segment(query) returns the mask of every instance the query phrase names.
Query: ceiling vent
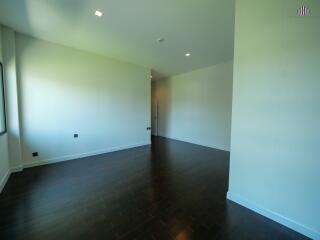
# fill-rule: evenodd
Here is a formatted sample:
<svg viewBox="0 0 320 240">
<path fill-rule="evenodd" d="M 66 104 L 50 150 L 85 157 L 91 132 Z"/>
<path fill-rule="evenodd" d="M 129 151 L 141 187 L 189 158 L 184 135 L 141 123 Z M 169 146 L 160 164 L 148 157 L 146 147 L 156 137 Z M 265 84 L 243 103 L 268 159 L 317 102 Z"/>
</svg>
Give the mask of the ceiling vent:
<svg viewBox="0 0 320 240">
<path fill-rule="evenodd" d="M 311 12 L 309 8 L 304 5 L 303 5 L 297 10 L 297 14 L 300 16 L 306 16 L 310 15 L 310 11 Z"/>
</svg>

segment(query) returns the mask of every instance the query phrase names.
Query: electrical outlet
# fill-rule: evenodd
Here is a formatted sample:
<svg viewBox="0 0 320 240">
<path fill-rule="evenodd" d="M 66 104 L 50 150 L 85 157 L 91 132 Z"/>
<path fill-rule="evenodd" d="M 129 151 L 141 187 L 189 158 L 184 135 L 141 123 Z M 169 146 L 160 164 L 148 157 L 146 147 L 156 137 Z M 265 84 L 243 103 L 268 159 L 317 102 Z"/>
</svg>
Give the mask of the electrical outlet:
<svg viewBox="0 0 320 240">
<path fill-rule="evenodd" d="M 80 136 L 78 134 L 74 134 L 74 138 L 78 138 Z"/>
<path fill-rule="evenodd" d="M 37 157 L 38 156 L 38 152 L 33 152 L 32 155 L 33 157 Z"/>
<path fill-rule="evenodd" d="M 151 130 L 151 127 L 147 127 L 147 130 Z"/>
</svg>

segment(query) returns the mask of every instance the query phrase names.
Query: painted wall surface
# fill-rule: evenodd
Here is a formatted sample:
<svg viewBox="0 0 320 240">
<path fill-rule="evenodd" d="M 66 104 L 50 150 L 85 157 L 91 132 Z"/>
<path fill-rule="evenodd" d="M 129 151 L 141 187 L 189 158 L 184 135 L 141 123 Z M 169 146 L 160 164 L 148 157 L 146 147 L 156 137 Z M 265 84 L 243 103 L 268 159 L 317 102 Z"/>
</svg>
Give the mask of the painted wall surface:
<svg viewBox="0 0 320 240">
<path fill-rule="evenodd" d="M 311 16 L 305 17 L 297 17 L 297 9 L 302 6 L 300 1 L 282 0 L 267 0 L 263 1 L 247 0 L 238 0 L 236 6 L 236 22 L 234 72 L 231 148 L 231 161 L 229 191 L 229 198 L 241 202 L 254 209 L 279 221 L 296 230 L 320 240 L 320 176 L 319 172 L 320 166 L 319 150 L 320 136 L 320 30 L 320 2 L 312 0 L 304 2 L 311 10 Z"/>
<path fill-rule="evenodd" d="M 0 24 L 0 60 L 1 64 L 0 73 L 0 133 L 2 133 L 6 131 L 6 123 L 5 114 L 3 114 L 5 111 L 5 105 L 4 107 L 5 102 L 3 96 L 4 83 L 3 76 L 3 67 L 2 50 L 2 28 Z"/>
<path fill-rule="evenodd" d="M 15 36 L 15 32 L 11 29 L 4 27 L 3 30 L 3 57 L 4 73 L 6 96 L 7 125 L 8 135 L 9 156 L 10 160 L 10 167 L 15 170 L 21 170 L 22 166 L 21 144 L 20 123 L 19 97 L 17 77 L 16 60 L 16 51 Z"/>
<path fill-rule="evenodd" d="M 163 80 L 155 81 L 156 87 L 156 97 L 159 104 L 159 135 L 201 145 L 225 150 L 229 150 L 230 146 L 231 111 L 232 97 L 232 83 L 233 61 L 225 63 L 183 74 L 179 75 Z"/>
<path fill-rule="evenodd" d="M 0 193 L 2 189 L 3 188 L 6 181 L 7 175 L 8 177 L 10 167 L 9 166 L 8 144 L 7 142 L 7 134 L 4 134 L 0 136 Z M 0 60 L 2 63 L 2 28 L 0 24 Z"/>
<path fill-rule="evenodd" d="M 21 119 L 23 142 L 23 158 L 25 166 L 31 165 L 36 161 L 50 162 L 99 153 L 150 143 L 150 132 L 145 129 L 150 126 L 151 85 L 150 80 L 150 70 L 130 64 L 69 48 L 17 34 L 16 43 L 18 77 L 20 84 Z M 39 151 L 39 157 L 33 158 L 31 152 Z M 79 134 L 79 138 L 74 138 L 73 134 Z"/>
</svg>

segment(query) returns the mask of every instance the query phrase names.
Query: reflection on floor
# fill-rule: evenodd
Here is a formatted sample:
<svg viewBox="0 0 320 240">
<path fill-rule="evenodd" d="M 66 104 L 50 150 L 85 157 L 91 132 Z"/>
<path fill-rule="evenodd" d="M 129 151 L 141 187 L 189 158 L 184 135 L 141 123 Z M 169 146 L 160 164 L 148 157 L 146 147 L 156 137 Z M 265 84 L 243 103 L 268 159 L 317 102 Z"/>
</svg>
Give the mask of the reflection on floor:
<svg viewBox="0 0 320 240">
<path fill-rule="evenodd" d="M 304 239 L 304 237 L 276 223 L 238 205 L 226 200 L 226 196 L 228 181 L 229 153 L 222 151 L 162 138 L 153 138 L 153 145 L 61 163 L 27 169 L 20 173 L 13 174 L 4 190 L 0 196 L 0 239 L 109 239 L 175 239 L 179 240 L 206 239 Z"/>
</svg>

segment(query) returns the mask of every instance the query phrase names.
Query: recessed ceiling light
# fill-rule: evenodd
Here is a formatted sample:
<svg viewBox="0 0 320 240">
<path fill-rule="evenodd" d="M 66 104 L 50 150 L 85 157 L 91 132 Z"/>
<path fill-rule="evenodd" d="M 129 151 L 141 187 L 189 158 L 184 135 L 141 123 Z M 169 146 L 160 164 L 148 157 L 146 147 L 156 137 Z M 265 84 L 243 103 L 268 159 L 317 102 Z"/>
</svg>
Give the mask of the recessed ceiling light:
<svg viewBox="0 0 320 240">
<path fill-rule="evenodd" d="M 185 54 L 186 57 L 190 57 L 191 56 L 191 52 L 190 54 L 189 52 Z"/>
<path fill-rule="evenodd" d="M 158 37 L 157 42 L 161 43 L 165 41 L 165 39 L 163 38 L 159 38 Z"/>
<path fill-rule="evenodd" d="M 102 17 L 103 13 L 101 11 L 97 10 L 96 9 L 95 14 L 96 16 L 101 17 Z"/>
</svg>

